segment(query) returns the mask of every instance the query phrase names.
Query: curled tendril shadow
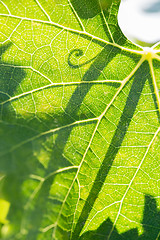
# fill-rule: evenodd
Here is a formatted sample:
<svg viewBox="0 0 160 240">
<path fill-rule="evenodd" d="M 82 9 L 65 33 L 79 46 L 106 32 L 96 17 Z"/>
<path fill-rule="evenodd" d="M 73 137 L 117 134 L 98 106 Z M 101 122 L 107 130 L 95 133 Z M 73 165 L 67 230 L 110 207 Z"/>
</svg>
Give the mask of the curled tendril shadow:
<svg viewBox="0 0 160 240">
<path fill-rule="evenodd" d="M 77 69 L 75 68 L 79 68 L 93 61 L 96 57 L 96 56 L 85 62 L 81 64 L 75 64 L 71 62 L 71 58 L 74 57 L 80 57 L 84 55 L 83 51 L 80 49 L 76 49 L 72 50 L 69 54 L 68 59 L 68 65 L 72 68 Z"/>
</svg>

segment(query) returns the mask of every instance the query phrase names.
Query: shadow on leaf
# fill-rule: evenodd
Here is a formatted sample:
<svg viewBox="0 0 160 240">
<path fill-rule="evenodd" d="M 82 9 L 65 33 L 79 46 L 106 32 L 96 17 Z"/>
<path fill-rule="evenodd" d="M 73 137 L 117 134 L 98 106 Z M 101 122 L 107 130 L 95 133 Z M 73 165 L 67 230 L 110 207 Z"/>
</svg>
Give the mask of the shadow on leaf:
<svg viewBox="0 0 160 240">
<path fill-rule="evenodd" d="M 80 18 L 85 19 L 87 19 L 95 17 L 100 11 L 100 7 L 98 1 L 99 0 L 94 0 L 90 1 L 90 0 L 88 1 L 84 0 L 78 1 L 80 0 L 72 0 L 71 2 L 75 10 L 78 14 Z"/>
<path fill-rule="evenodd" d="M 125 106 L 118 125 L 101 167 L 98 172 L 90 192 L 76 226 L 73 239 L 78 239 L 83 227 L 82 223 L 85 223 L 95 202 L 117 154 L 125 136 L 139 100 L 146 78 L 142 78 L 142 80 L 138 77 L 146 74 L 142 71 L 137 73 L 134 80 Z M 64 115 L 62 113 L 61 120 L 63 124 L 68 124 L 80 119 L 86 119 L 89 117 L 83 114 L 79 116 L 78 112 L 87 94 L 93 85 L 91 82 L 97 80 L 105 67 L 109 64 L 116 55 L 120 53 L 120 50 L 106 45 L 99 55 L 87 62 L 88 63 L 94 60 L 82 78 L 82 83 L 74 91 L 66 107 Z M 21 219 L 23 211 L 19 206 L 24 206 L 21 203 L 22 198 L 21 193 L 21 187 L 24 181 L 20 179 L 17 180 L 17 175 L 27 177 L 32 171 L 33 167 L 42 169 L 43 168 L 39 161 L 37 161 L 36 157 L 30 158 L 32 147 L 30 143 L 20 150 L 19 157 L 21 160 L 25 155 L 27 155 L 25 159 L 30 159 L 26 164 L 26 161 L 20 164 L 16 162 L 16 167 L 15 164 L 15 158 L 13 163 L 16 168 L 15 175 L 8 178 L 7 184 L 5 186 L 10 197 L 9 189 L 9 185 L 15 177 L 15 187 L 14 192 L 18 193 L 14 195 L 12 201 L 17 210 L 17 215 L 12 214 L 14 221 L 17 217 L 17 222 Z M 34 205 L 35 209 L 30 214 L 30 219 L 36 222 L 28 228 L 27 239 L 36 239 L 41 225 L 43 216 L 46 212 L 47 205 L 44 205 L 48 198 L 51 185 L 54 177 L 52 177 L 43 185 L 35 201 Z M 60 131 L 56 139 L 53 150 L 51 154 L 50 160 L 45 172 L 47 174 L 61 167 L 66 167 L 70 165 L 70 163 L 63 155 L 65 146 L 73 128 L 74 127 L 69 127 L 62 135 L 62 131 Z M 5 85 L 4 90 L 8 95 L 1 93 L 1 100 L 4 101 L 10 96 L 12 96 L 16 88 L 25 76 L 25 72 L 21 68 L 17 67 L 3 66 L 3 63 L 0 71 L 1 77 L 0 81 L 2 81 L 0 84 Z M 80 17 L 87 19 L 95 16 L 99 8 L 97 5 L 97 1 L 95 0 L 95 5 L 90 1 L 83 1 L 87 6 L 86 10 L 82 0 L 80 6 L 80 1 L 74 0 L 72 3 Z M 105 232 L 106 236 L 108 229 L 112 228 L 112 224 L 108 218 L 100 227 L 97 231 Z M 76 49 L 69 54 L 68 65 L 72 68 L 78 68 L 81 66 L 73 64 L 70 60 L 71 55 L 77 51 Z M 97 232 L 91 232 L 82 234 L 82 238 L 88 235 L 87 240 L 93 237 Z M 126 236 L 130 236 L 130 240 L 132 236 L 137 234 L 137 229 L 129 231 Z M 18 137 L 24 137 L 20 128 L 18 133 Z M 116 239 L 113 240 L 118 240 L 119 235 L 115 228 Z M 91 83 L 87 85 L 83 85 L 83 81 L 87 81 Z M 6 170 L 9 162 L 7 158 L 5 165 Z M 4 48 L 0 51 L 4 53 L 9 46 L 4 49 Z M 53 159 L 60 159 L 60 161 L 55 162 Z M 116 83 L 113 85 L 117 88 L 119 85 Z M 96 236 L 102 237 L 100 232 Z M 78 49 L 80 55 L 83 53 Z M 143 222 L 147 221 L 145 216 Z M 95 117 L 93 113 L 90 117 Z M 118 40 L 120 38 L 118 34 L 117 36 Z M 114 83 L 105 83 L 109 85 Z M 127 239 L 127 237 L 124 238 L 125 234 L 122 239 Z M 18 196 L 19 202 L 16 201 Z M 13 82 L 9 81 L 13 78 Z M 147 235 L 147 228 L 145 231 Z M 21 152 L 27 152 L 24 154 Z"/>
<path fill-rule="evenodd" d="M 0 49 L 0 87 L 0 102 L 3 101 L 7 100 L 9 97 L 13 96 L 14 93 L 17 87 L 20 83 L 25 77 L 26 75 L 23 69 L 17 66 L 12 66 L 8 64 L 7 64 L 1 59 L 3 54 L 10 48 L 12 44 L 11 43 L 7 43 L 9 44 L 3 45 Z"/>
<path fill-rule="evenodd" d="M 129 126 L 135 111 L 145 83 L 146 81 L 146 72 L 150 72 L 149 71 L 147 63 L 144 63 L 144 68 L 141 67 L 135 74 L 135 75 L 129 94 L 123 111 L 121 116 L 117 127 L 113 137 L 109 146 L 107 152 L 99 170 L 93 184 L 82 210 L 75 228 L 73 234 L 72 239 L 77 239 L 80 234 L 86 221 L 87 221 L 89 215 L 100 192 L 108 174 L 119 150 L 123 141 Z"/>
<path fill-rule="evenodd" d="M 29 129 L 22 125 L 19 126 L 12 121 L 16 115 L 11 111 L 5 111 L 4 106 L 0 105 L 1 116 L 0 123 L 0 133 L 3 138 L 1 138 L 0 153 L 6 152 L 5 156 L 1 155 L 0 168 L 0 173 L 5 175 L 4 179 L 0 183 L 0 198 L 4 199 L 10 202 L 11 206 L 8 214 L 7 219 L 12 223 L 13 231 L 19 231 L 20 223 L 22 219 L 24 209 L 23 208 L 24 201 L 23 190 L 23 185 L 26 180 L 28 180 L 28 176 L 36 170 L 34 169 L 38 169 L 41 171 L 43 168 L 39 161 L 38 161 L 36 157 L 31 155 L 32 151 L 31 144 L 26 144 L 23 147 L 19 146 L 19 151 L 17 155 L 8 151 L 14 146 L 11 144 L 18 142 L 23 142 L 25 137 L 31 137 L 33 130 Z M 13 97 L 17 87 L 25 77 L 26 75 L 25 71 L 20 67 L 16 65 L 11 65 L 2 60 L 2 55 L 10 48 L 12 44 L 8 43 L 0 48 L 0 103 L 5 101 Z"/>
<path fill-rule="evenodd" d="M 143 231 L 144 231 L 142 235 L 138 235 L 138 229 L 136 228 L 130 230 L 121 234 L 117 232 L 116 225 L 113 229 L 113 225 L 113 224 L 109 218 L 101 224 L 97 230 L 85 232 L 77 239 L 82 240 L 106 240 L 109 234 L 112 229 L 113 231 L 109 239 L 110 240 L 159 240 L 160 238 L 159 234 L 160 232 L 160 212 L 157 208 L 156 201 L 152 196 L 146 194 L 145 199 L 145 203 L 142 223 Z"/>
<path fill-rule="evenodd" d="M 78 15 L 81 19 L 88 19 L 88 20 L 95 17 L 99 14 L 100 15 L 104 31 L 109 40 L 112 42 L 113 40 L 121 45 L 125 44 L 127 40 L 122 33 L 120 28 L 119 27 L 117 18 L 110 17 L 113 15 L 114 17 L 117 10 L 117 4 L 119 7 L 120 1 L 118 0 L 94 0 L 90 1 L 82 0 L 81 1 L 77 0 L 72 0 L 71 2 Z M 88 37 L 84 35 L 84 39 Z M 107 19 L 108 23 L 106 25 L 106 21 Z M 94 39 L 92 40 L 96 42 Z M 103 14 L 102 12 L 103 9 Z"/>
</svg>

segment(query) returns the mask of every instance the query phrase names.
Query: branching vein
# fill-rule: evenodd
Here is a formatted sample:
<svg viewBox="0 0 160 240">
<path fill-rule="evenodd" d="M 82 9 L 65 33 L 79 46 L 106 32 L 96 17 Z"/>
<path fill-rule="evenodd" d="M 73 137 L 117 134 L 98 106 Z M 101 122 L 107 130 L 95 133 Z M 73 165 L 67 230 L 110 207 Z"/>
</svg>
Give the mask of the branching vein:
<svg viewBox="0 0 160 240">
<path fill-rule="evenodd" d="M 20 19 L 28 21 L 36 22 L 52 25 L 59 28 L 63 29 L 72 33 L 79 34 L 82 36 L 86 36 L 90 37 L 90 39 L 96 40 L 102 43 L 113 46 L 127 52 L 130 52 L 135 54 L 142 55 L 143 53 L 143 49 L 142 51 L 130 49 L 127 48 L 119 45 L 115 43 L 112 43 L 103 39 L 99 37 L 97 37 L 87 32 L 82 31 L 78 30 L 63 26 L 63 25 L 50 21 L 46 21 L 35 19 L 28 18 L 26 17 L 22 17 L 14 15 L 6 14 L 0 14 L 0 16 L 9 17 Z"/>
<path fill-rule="evenodd" d="M 118 213 L 116 217 L 115 221 L 109 234 L 107 240 L 109 240 L 118 220 L 119 216 L 121 213 L 123 203 L 125 198 L 131 187 L 131 186 L 133 183 L 143 163 L 153 143 L 155 139 L 159 133 L 160 131 L 160 127 L 159 127 L 153 137 L 150 143 L 149 144 L 147 149 L 141 161 L 130 182 L 121 200 L 121 201 Z"/>
</svg>

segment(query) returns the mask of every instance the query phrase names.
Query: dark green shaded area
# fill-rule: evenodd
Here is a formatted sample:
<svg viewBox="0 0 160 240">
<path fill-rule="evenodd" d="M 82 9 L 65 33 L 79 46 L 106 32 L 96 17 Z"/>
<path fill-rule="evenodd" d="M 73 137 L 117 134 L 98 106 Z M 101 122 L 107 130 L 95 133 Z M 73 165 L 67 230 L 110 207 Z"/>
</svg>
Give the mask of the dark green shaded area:
<svg viewBox="0 0 160 240">
<path fill-rule="evenodd" d="M 78 14 L 80 18 L 87 19 L 95 17 L 100 11 L 100 8 L 98 0 L 71 0 L 71 2 L 74 8 Z"/>
<path fill-rule="evenodd" d="M 13 95 L 15 90 L 22 80 L 23 79 L 24 79 L 26 75 L 23 69 L 17 66 L 12 66 L 2 61 L 2 55 L 11 47 L 11 43 L 7 43 L 7 44 L 0 47 L 0 102 L 2 102 L 6 100 L 11 96 Z"/>
</svg>

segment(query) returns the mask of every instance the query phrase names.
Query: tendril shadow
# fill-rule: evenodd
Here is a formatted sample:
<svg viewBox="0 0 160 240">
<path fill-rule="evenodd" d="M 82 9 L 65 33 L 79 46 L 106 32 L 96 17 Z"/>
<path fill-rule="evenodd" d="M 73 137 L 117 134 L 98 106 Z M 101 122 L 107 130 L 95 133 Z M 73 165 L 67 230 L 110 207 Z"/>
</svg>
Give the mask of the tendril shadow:
<svg viewBox="0 0 160 240">
<path fill-rule="evenodd" d="M 68 65 L 72 68 L 74 69 L 79 68 L 93 61 L 96 57 L 94 57 L 87 61 L 81 64 L 76 64 L 72 63 L 71 59 L 75 54 L 75 57 L 79 57 L 83 56 L 83 51 L 80 49 L 76 49 L 72 50 L 69 54 L 68 59 Z"/>
<path fill-rule="evenodd" d="M 79 120 L 79 116 L 77 114 L 85 97 L 95 83 L 91 83 L 92 81 L 98 79 L 101 74 L 103 70 L 110 62 L 120 51 L 117 48 L 117 51 L 112 51 L 114 47 L 107 46 L 95 57 L 93 62 L 82 78 L 82 82 L 87 80 L 89 84 L 79 84 L 76 88 L 71 97 L 65 109 L 64 114 L 61 118 L 64 125 L 65 124 L 69 124 L 77 120 Z M 53 152 L 46 171 L 46 175 L 58 169 L 57 168 L 61 168 L 66 167 L 72 165 L 64 156 L 64 149 L 74 127 L 74 125 L 64 130 L 59 131 L 58 135 L 55 142 Z M 31 213 L 31 219 L 34 220 L 35 224 L 31 230 L 27 233 L 27 239 L 33 240 L 36 239 L 39 232 L 38 230 L 41 224 L 43 218 L 42 218 L 47 206 L 45 203 L 48 199 L 50 188 L 54 180 L 54 176 L 44 183 L 36 199 L 35 203 L 36 209 Z M 82 50 L 76 49 L 70 53 L 68 65 L 73 65 L 74 69 L 74 65 L 70 59 L 72 54 L 76 54 L 78 56 L 83 54 Z M 88 116 L 81 116 L 84 120 Z M 39 199 L 43 199 L 40 205 L 39 203 Z M 57 163 L 52 159 L 58 159 Z M 90 123 L 83 123 L 82 125 L 86 124 Z M 91 61 L 94 59 L 90 60 Z M 53 203 L 54 205 L 54 200 Z M 42 208 L 43 205 L 43 210 Z"/>
<path fill-rule="evenodd" d="M 92 85 L 92 81 L 98 79 L 101 74 L 103 70 L 109 63 L 119 52 L 119 50 L 115 51 L 112 51 L 113 47 L 107 46 L 94 58 L 94 61 L 84 75 L 82 79 L 82 83 L 87 80 L 89 84 L 79 84 L 74 91 L 65 109 L 64 114 L 62 117 L 62 119 L 65 124 L 69 124 L 75 121 L 82 119 L 87 119 L 88 117 L 84 115 L 78 116 L 78 112 L 85 97 L 90 90 L 94 83 Z M 56 153 L 54 152 L 57 156 L 58 157 L 62 156 L 64 151 L 65 146 L 74 126 L 73 127 L 71 126 L 70 128 L 66 129 L 64 134 L 62 134 L 62 132 L 59 133 L 56 139 L 54 146 Z M 48 171 L 52 171 L 54 167 L 52 161 L 49 161 Z M 67 166 L 70 162 L 66 163 L 66 161 L 64 157 L 62 157 L 62 162 L 64 161 Z M 94 114 L 93 117 L 95 117 Z M 71 51 L 74 52 L 76 51 Z M 105 83 L 108 84 L 110 83 Z"/>
</svg>

